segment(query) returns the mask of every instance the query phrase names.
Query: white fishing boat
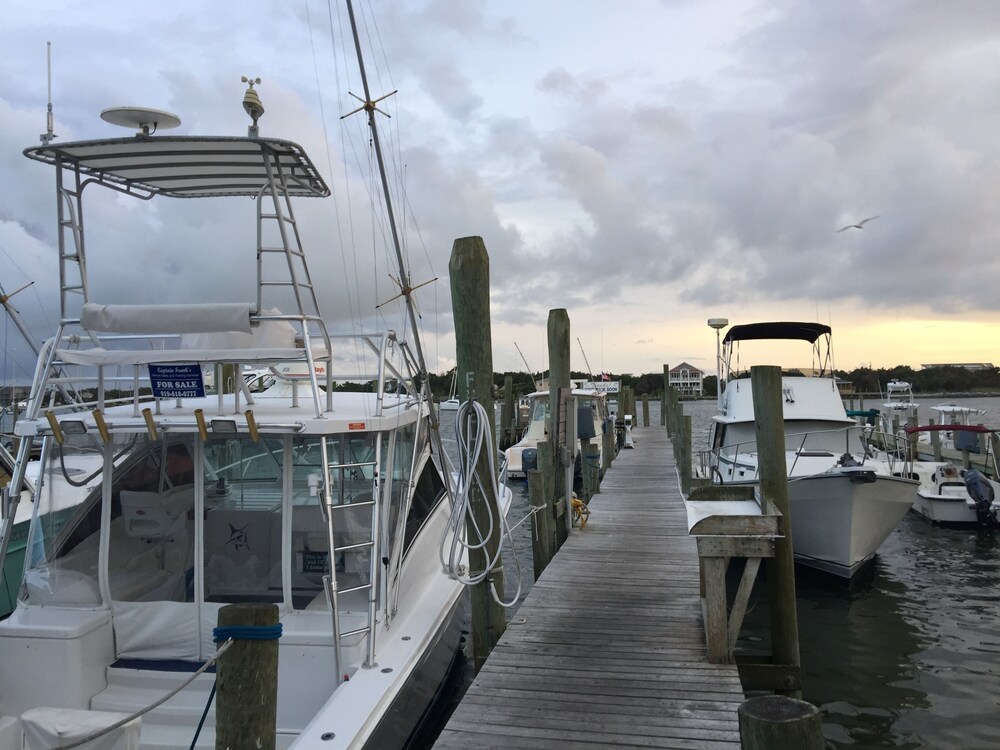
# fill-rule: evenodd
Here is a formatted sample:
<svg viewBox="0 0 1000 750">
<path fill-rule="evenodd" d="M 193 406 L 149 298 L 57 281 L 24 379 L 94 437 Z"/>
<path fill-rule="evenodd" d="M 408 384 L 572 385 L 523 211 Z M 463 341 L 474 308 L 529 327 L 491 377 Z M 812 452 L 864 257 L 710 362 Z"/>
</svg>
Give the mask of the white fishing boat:
<svg viewBox="0 0 1000 750">
<path fill-rule="evenodd" d="M 527 425 L 520 441 L 505 451 L 507 476 L 513 479 L 525 479 L 528 471 L 537 467 L 537 447 L 539 442 L 549 440 L 550 410 L 549 390 L 530 393 L 524 398 L 528 403 Z M 575 454 L 579 457 L 581 450 L 580 438 L 588 439 L 597 438 L 594 442 L 603 453 L 603 443 L 600 438 L 609 427 L 606 397 L 602 392 L 581 388 L 573 388 L 570 392 L 576 402 L 578 435 L 576 442 Z"/>
<path fill-rule="evenodd" d="M 897 425 L 896 430 L 906 427 L 908 418 L 916 416 L 919 405 L 914 399 L 912 385 L 907 381 L 892 380 L 887 383 L 886 387 L 885 400 L 881 405 L 879 416 L 880 420 L 880 428 L 883 433 L 890 434 L 894 432 L 893 425 Z"/>
<path fill-rule="evenodd" d="M 846 414 L 832 370 L 831 327 L 816 323 L 777 322 L 730 326 L 725 336 L 719 364 L 720 381 L 723 385 L 718 413 L 713 417 L 710 459 L 714 482 L 724 484 L 756 484 L 759 476 L 756 431 L 749 367 L 740 372 L 739 350 L 741 342 L 765 340 L 801 340 L 811 345 L 813 362 L 810 368 L 786 372 L 782 378 L 783 413 L 793 548 L 796 561 L 849 580 L 862 569 L 912 506 L 917 481 L 906 477 L 893 476 L 882 463 L 869 461 L 858 425 Z"/>
<path fill-rule="evenodd" d="M 23 580 L 15 610 L 0 626 L 0 747 L 22 747 L 18 729 L 28 713 L 45 706 L 64 722 L 104 712 L 131 714 L 153 705 L 217 655 L 213 629 L 223 605 L 244 602 L 276 604 L 280 621 L 276 745 L 301 749 L 402 748 L 432 700 L 459 646 L 463 581 L 442 566 L 441 547 L 465 527 L 448 500 L 450 475 L 434 464 L 441 451 L 414 313 L 407 309 L 411 335 L 405 342 L 392 333 L 337 334 L 324 323 L 293 208 L 298 199 L 328 197 L 328 187 L 303 148 L 291 141 L 258 135 L 255 109 L 260 103 L 252 83 L 245 100 L 254 123 L 247 136 L 162 135 L 180 120 L 166 113 L 138 108 L 106 110 L 104 119 L 139 129 L 126 137 L 58 143 L 50 138 L 24 155 L 55 168 L 62 310 L 58 328 L 42 347 L 28 403 L 15 428 L 21 443 L 13 468 L 12 500 L 25 485 L 32 446 L 42 445 Z M 128 306 L 90 297 L 84 237 L 85 197 L 102 190 L 153 207 L 168 197 L 215 201 L 218 211 L 245 211 L 257 242 L 231 261 L 257 267 L 255 298 L 243 303 L 172 304 L 169 299 Z M 215 748 L 214 705 L 195 741 L 199 720 L 211 700 L 214 675 L 205 671 L 173 698 L 140 717 L 142 749 Z M 204 370 L 236 387 L 206 394 Z M 334 392 L 335 383 L 374 382 L 371 392 Z M 103 201 L 86 224 L 92 229 L 114 202 Z M 274 382 L 254 393 L 243 375 Z M 79 400 L 60 399 L 58 389 L 72 387 Z M 125 398 L 111 399 L 111 387 L 132 389 Z M 399 281 L 409 289 L 404 263 Z M 353 368 L 348 356 L 363 351 Z"/>
<path fill-rule="evenodd" d="M 980 435 L 988 435 L 985 463 L 992 476 L 973 468 L 964 468 L 948 461 L 936 462 L 909 460 L 902 462 L 901 472 L 920 480 L 912 510 L 934 524 L 955 527 L 995 527 L 1000 525 L 1000 484 L 995 479 L 1000 473 L 995 454 L 991 448 L 994 430 L 976 425 L 946 425 L 936 424 L 915 426 L 905 429 L 908 435 L 948 430 L 956 434 L 967 435 L 977 442 Z"/>
<path fill-rule="evenodd" d="M 942 448 L 958 450 L 969 450 L 976 453 L 980 452 L 977 432 L 960 429 L 954 431 L 952 427 L 964 427 L 975 426 L 974 420 L 985 415 L 986 410 L 953 403 L 943 403 L 929 408 L 939 414 L 938 424 L 945 428 L 934 431 L 939 439 Z M 920 442 L 930 442 L 931 431 L 922 430 L 919 434 Z"/>
</svg>

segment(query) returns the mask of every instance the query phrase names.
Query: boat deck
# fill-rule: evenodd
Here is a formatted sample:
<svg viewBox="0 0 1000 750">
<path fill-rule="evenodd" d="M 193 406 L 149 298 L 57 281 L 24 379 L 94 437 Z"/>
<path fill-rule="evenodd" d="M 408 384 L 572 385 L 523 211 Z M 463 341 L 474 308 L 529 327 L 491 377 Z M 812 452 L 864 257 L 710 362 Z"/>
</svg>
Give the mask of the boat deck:
<svg viewBox="0 0 1000 750">
<path fill-rule="evenodd" d="M 736 666 L 708 663 L 699 592 L 698 558 L 695 540 L 688 536 L 687 521 L 672 449 L 663 427 L 632 429 L 636 448 L 620 452 L 590 505 L 591 515 L 585 530 L 576 529 L 537 581 L 437 741 L 434 748 L 740 748 L 737 710 L 744 697 Z"/>
</svg>

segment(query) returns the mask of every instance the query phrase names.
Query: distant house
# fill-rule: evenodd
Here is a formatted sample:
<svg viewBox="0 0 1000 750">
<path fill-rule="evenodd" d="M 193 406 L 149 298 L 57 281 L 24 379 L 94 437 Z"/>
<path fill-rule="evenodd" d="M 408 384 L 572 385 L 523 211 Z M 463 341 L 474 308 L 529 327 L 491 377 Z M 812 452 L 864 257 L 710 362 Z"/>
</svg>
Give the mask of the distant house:
<svg viewBox="0 0 1000 750">
<path fill-rule="evenodd" d="M 852 396 L 856 394 L 856 389 L 855 384 L 851 381 L 845 380 L 840 378 L 836 378 L 835 381 L 839 392 L 841 396 Z"/>
<path fill-rule="evenodd" d="M 699 397 L 703 394 L 702 386 L 702 382 L 704 375 L 703 371 L 694 367 L 686 362 L 670 369 L 668 374 L 669 384 L 677 390 L 679 396 L 695 396 Z"/>
<path fill-rule="evenodd" d="M 959 368 L 971 371 L 977 371 L 990 370 L 994 369 L 994 365 L 991 363 L 933 363 L 931 364 L 921 364 L 921 369 L 948 367 Z"/>
</svg>

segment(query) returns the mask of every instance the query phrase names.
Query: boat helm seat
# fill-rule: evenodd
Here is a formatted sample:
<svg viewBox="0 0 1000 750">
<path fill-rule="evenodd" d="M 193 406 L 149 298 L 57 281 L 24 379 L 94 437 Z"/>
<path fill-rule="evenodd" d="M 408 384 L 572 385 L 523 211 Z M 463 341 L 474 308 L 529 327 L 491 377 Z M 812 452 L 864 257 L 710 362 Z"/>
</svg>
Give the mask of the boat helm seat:
<svg viewBox="0 0 1000 750">
<path fill-rule="evenodd" d="M 130 536 L 146 539 L 162 539 L 167 536 L 181 512 L 189 503 L 170 502 L 175 499 L 176 492 L 166 496 L 159 493 L 127 490 L 121 490 L 120 498 L 126 533 Z"/>
</svg>

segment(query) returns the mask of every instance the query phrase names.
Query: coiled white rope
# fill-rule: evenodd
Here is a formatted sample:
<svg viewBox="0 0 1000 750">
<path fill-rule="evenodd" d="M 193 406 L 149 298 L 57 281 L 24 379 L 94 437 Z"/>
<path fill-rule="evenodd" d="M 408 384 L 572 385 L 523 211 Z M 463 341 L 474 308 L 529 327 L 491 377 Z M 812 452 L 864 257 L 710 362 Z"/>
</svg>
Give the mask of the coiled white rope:
<svg viewBox="0 0 1000 750">
<path fill-rule="evenodd" d="M 514 542 L 512 531 L 500 506 L 501 491 L 510 491 L 499 482 L 495 448 L 492 444 L 489 416 L 482 405 L 474 400 L 462 403 L 456 414 L 456 434 L 458 449 L 458 462 L 451 517 L 442 539 L 439 554 L 444 571 L 452 578 L 469 587 L 489 579 L 491 593 L 495 602 L 505 608 L 514 606 L 522 592 L 520 563 L 515 553 L 513 557 L 517 572 L 517 591 L 510 601 L 501 600 L 491 577 L 494 570 L 501 565 L 501 550 L 505 536 L 513 554 Z M 489 511 L 489 527 L 482 530 L 473 512 L 470 497 L 472 489 L 476 487 L 482 497 L 496 502 L 497 506 Z M 464 561 L 472 550 L 482 550 L 487 558 L 483 571 L 466 571 Z M 475 469 L 485 448 L 488 465 L 488 477 L 481 476 Z M 486 546 L 497 537 L 496 551 L 491 557 Z M 475 534 L 473 539 L 467 539 L 467 533 Z M 494 524 L 494 517 L 499 519 L 498 525 Z"/>
</svg>

